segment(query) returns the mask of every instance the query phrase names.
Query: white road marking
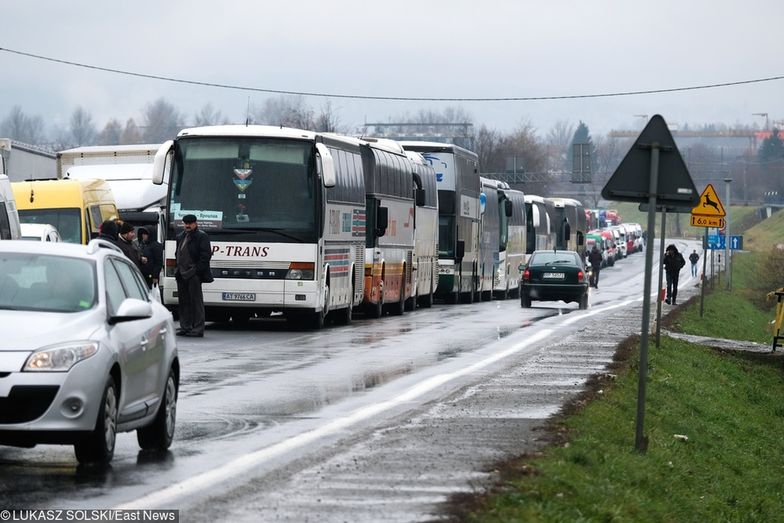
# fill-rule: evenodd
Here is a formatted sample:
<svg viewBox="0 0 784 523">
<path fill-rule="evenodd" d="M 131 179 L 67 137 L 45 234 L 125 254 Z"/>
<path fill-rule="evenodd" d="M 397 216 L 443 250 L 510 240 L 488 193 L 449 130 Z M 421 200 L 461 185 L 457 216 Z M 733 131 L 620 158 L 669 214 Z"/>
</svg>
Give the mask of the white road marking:
<svg viewBox="0 0 784 523">
<path fill-rule="evenodd" d="M 544 329 L 525 340 L 473 364 L 454 372 L 433 376 L 411 387 L 407 391 L 393 399 L 358 409 L 350 414 L 319 427 L 270 446 L 242 456 L 224 465 L 197 475 L 156 492 L 116 507 L 120 509 L 133 509 L 172 506 L 175 500 L 191 495 L 233 478 L 239 477 L 266 461 L 296 449 L 304 447 L 322 438 L 332 435 L 360 422 L 374 417 L 407 402 L 412 401 L 448 382 L 483 369 L 534 344 L 543 340 L 553 334 L 553 329 Z"/>
</svg>

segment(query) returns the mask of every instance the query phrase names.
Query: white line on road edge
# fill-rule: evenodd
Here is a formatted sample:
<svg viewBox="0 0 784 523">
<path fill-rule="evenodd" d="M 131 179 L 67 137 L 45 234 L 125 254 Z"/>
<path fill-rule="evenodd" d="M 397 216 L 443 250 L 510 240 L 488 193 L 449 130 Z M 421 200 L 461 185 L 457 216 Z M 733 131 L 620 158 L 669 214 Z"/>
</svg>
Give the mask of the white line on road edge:
<svg viewBox="0 0 784 523">
<path fill-rule="evenodd" d="M 117 507 L 119 509 L 133 509 L 170 506 L 176 499 L 191 495 L 234 477 L 238 477 L 268 460 L 309 444 L 319 439 L 336 433 L 350 426 L 420 397 L 445 383 L 485 368 L 502 359 L 512 355 L 548 337 L 553 333 L 553 329 L 544 329 L 523 341 L 473 364 L 454 372 L 433 376 L 411 387 L 405 392 L 394 399 L 361 408 L 348 415 L 311 430 L 270 446 L 240 457 L 224 465 L 195 476 L 158 491 Z"/>
<path fill-rule="evenodd" d="M 643 299 L 641 298 L 624 301 L 620 303 L 599 308 L 592 308 L 587 312 L 571 316 L 575 313 L 570 313 L 570 317 L 559 324 L 566 326 L 578 321 L 581 321 L 588 317 L 614 309 L 624 307 L 637 301 L 641 301 Z"/>
</svg>

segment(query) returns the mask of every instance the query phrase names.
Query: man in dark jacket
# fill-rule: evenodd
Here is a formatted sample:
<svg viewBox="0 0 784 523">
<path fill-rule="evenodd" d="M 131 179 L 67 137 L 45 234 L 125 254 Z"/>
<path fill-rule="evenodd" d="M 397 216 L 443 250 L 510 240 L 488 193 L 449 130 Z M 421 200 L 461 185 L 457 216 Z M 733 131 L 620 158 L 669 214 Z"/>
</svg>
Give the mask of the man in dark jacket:
<svg viewBox="0 0 784 523">
<path fill-rule="evenodd" d="M 674 244 L 670 244 L 666 249 L 663 263 L 665 268 L 667 288 L 665 302 L 668 304 L 676 305 L 678 288 L 679 272 L 685 265 L 685 260 Z"/>
<path fill-rule="evenodd" d="M 101 225 L 99 229 L 99 234 L 97 238 L 108 241 L 117 246 L 118 238 L 118 226 L 114 220 L 105 220 Z"/>
<path fill-rule="evenodd" d="M 180 329 L 176 332 L 179 336 L 204 337 L 205 315 L 202 290 L 201 286 L 202 282 L 208 283 L 213 281 L 209 262 L 212 255 L 212 248 L 208 237 L 206 233 L 198 229 L 197 218 L 194 214 L 186 214 L 182 219 L 185 230 L 177 236 L 176 249 L 176 264 L 175 275 L 178 291 Z"/>
<path fill-rule="evenodd" d="M 596 244 L 594 244 L 588 256 L 588 261 L 592 269 L 591 280 L 588 284 L 598 289 L 599 274 L 600 272 L 602 260 L 602 255 L 598 248 Z"/>
<path fill-rule="evenodd" d="M 699 254 L 697 253 L 696 249 L 694 249 L 692 254 L 688 257 L 691 263 L 691 273 L 693 277 L 696 277 L 698 274 L 697 264 L 700 258 Z"/>
<path fill-rule="evenodd" d="M 133 241 L 135 237 L 135 232 L 133 226 L 128 223 L 123 223 L 119 229 L 119 237 L 117 242 L 116 242 L 127 258 L 129 258 L 139 269 L 144 274 L 145 270 L 143 265 L 146 265 L 146 258 L 142 256 L 137 246 Z"/>
<path fill-rule="evenodd" d="M 138 237 L 138 244 L 142 254 L 147 260 L 142 271 L 149 288 L 158 283 L 161 270 L 163 266 L 163 245 L 152 238 L 148 230 L 141 226 L 137 231 Z"/>
</svg>

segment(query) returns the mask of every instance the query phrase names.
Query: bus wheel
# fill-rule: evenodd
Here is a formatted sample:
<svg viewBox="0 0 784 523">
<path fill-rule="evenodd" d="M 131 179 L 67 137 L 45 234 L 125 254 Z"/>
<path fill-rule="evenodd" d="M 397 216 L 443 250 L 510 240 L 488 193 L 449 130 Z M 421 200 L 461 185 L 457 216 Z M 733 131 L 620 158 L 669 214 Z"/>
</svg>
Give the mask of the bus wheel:
<svg viewBox="0 0 784 523">
<path fill-rule="evenodd" d="M 231 315 L 233 326 L 241 328 L 247 328 L 251 315 L 249 312 L 243 311 L 233 312 Z"/>
<path fill-rule="evenodd" d="M 431 308 L 433 304 L 433 293 L 432 288 L 427 295 L 426 293 L 426 295 L 419 297 L 418 303 L 419 302 L 420 307 L 425 308 Z"/>
<path fill-rule="evenodd" d="M 345 325 L 349 325 L 352 323 L 353 315 L 353 307 L 350 302 L 345 309 L 341 309 L 333 312 L 333 314 L 338 314 L 338 317 L 336 319 L 339 324 Z"/>
</svg>

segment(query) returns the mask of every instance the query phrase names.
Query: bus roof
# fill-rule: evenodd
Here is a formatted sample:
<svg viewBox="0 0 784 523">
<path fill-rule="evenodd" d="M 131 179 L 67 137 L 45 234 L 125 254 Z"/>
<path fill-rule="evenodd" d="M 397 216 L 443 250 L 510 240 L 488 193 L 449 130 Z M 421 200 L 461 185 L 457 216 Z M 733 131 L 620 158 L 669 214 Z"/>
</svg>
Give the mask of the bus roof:
<svg viewBox="0 0 784 523">
<path fill-rule="evenodd" d="M 274 137 L 300 139 L 314 141 L 318 133 L 311 131 L 285 127 L 258 125 L 219 125 L 217 126 L 207 126 L 183 129 L 177 134 L 178 138 L 196 136 L 222 136 L 245 137 Z"/>
<path fill-rule="evenodd" d="M 439 142 L 417 141 L 399 141 L 400 145 L 405 149 L 420 152 L 444 152 L 461 153 L 478 159 L 478 155 L 472 151 L 463 148 L 457 145 Z"/>
<path fill-rule="evenodd" d="M 525 201 L 528 203 L 535 202 L 544 204 L 545 203 L 545 199 L 543 197 L 536 195 L 529 194 L 525 194 Z"/>
</svg>

